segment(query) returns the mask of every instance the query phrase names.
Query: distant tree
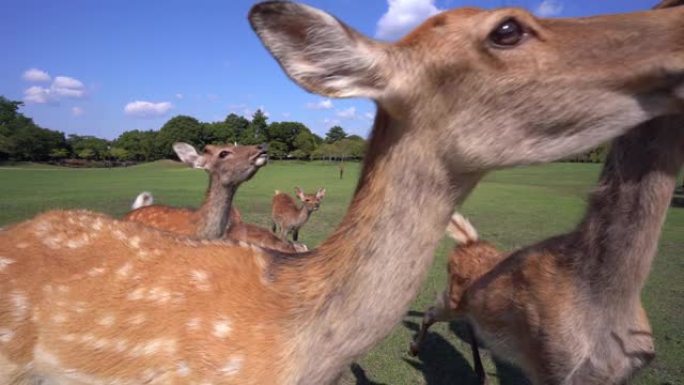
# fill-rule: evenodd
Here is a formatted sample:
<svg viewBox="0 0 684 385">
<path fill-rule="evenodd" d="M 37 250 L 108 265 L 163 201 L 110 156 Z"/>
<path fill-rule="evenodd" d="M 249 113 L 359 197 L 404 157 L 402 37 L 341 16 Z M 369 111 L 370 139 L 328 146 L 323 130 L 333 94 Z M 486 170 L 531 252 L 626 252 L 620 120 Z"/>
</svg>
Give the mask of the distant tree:
<svg viewBox="0 0 684 385">
<path fill-rule="evenodd" d="M 280 159 L 284 158 L 288 155 L 287 146 L 285 143 L 278 141 L 270 141 L 268 147 L 268 151 L 269 157 Z"/>
<path fill-rule="evenodd" d="M 172 146 L 176 142 L 182 141 L 190 144 L 198 148 L 203 148 L 205 144 L 202 130 L 202 126 L 198 120 L 189 116 L 180 115 L 172 118 L 163 125 L 158 134 L 156 140 L 157 146 L 159 153 L 166 157 L 170 158 L 175 156 Z"/>
<path fill-rule="evenodd" d="M 237 141 L 237 135 L 235 130 L 228 124 L 224 122 L 213 122 L 211 123 L 203 123 L 204 128 L 203 129 L 205 136 L 206 143 L 220 144 L 231 143 Z"/>
<path fill-rule="evenodd" d="M 308 159 L 310 155 L 310 153 L 305 152 L 300 149 L 296 149 L 298 150 L 295 150 L 289 154 L 292 158 L 299 159 Z"/>
<path fill-rule="evenodd" d="M 254 145 L 266 142 L 267 140 L 267 130 L 268 126 L 267 122 L 267 118 L 262 110 L 257 110 L 254 114 L 252 120 L 244 131 L 243 129 L 238 141 L 241 145 Z"/>
<path fill-rule="evenodd" d="M 297 156 L 300 158 L 309 157 L 317 147 L 315 136 L 308 130 L 302 130 L 297 136 L 294 140 L 293 144 L 296 151 L 300 151 L 304 156 Z"/>
<path fill-rule="evenodd" d="M 157 148 L 156 140 L 158 133 L 157 131 L 145 131 L 133 130 L 122 133 L 114 142 L 113 145 L 126 150 L 129 154 L 130 159 L 141 161 L 149 161 L 163 158 L 163 155 Z"/>
<path fill-rule="evenodd" d="M 326 134 L 325 142 L 328 143 L 333 143 L 347 137 L 347 135 L 343 128 L 339 126 L 332 126 Z"/>
<path fill-rule="evenodd" d="M 88 135 L 84 136 L 74 134 L 70 134 L 67 139 L 67 142 L 77 156 L 85 159 L 104 159 L 107 157 L 110 144 L 107 140 Z M 80 154 L 86 149 L 91 150 L 92 154 L 89 158 L 81 157 Z"/>
<path fill-rule="evenodd" d="M 68 149 L 64 148 L 56 148 L 52 150 L 51 151 L 49 155 L 50 158 L 59 162 L 66 158 L 70 156 Z"/>
<path fill-rule="evenodd" d="M 234 132 L 235 140 L 241 137 L 242 133 L 246 130 L 250 123 L 250 121 L 242 116 L 232 113 L 225 118 L 224 122 L 229 129 Z"/>
<path fill-rule="evenodd" d="M 115 147 L 111 148 L 110 153 L 111 157 L 117 160 L 122 161 L 126 161 L 131 159 L 131 155 L 125 148 L 119 147 Z"/>
<path fill-rule="evenodd" d="M 89 148 L 83 148 L 83 149 L 78 152 L 77 151 L 77 156 L 82 159 L 89 160 L 94 159 L 96 155 L 95 151 L 93 149 Z"/>
</svg>

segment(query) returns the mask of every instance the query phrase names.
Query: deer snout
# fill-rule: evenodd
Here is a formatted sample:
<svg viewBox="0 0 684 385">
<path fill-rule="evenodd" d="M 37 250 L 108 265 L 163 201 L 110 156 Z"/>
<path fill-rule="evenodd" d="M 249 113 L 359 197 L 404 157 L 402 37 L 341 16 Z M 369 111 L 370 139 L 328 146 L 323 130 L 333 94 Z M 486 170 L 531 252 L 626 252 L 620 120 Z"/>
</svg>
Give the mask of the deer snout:
<svg viewBox="0 0 684 385">
<path fill-rule="evenodd" d="M 268 156 L 267 152 L 268 144 L 264 143 L 257 146 L 257 150 L 258 152 L 254 155 L 252 159 L 255 166 L 260 167 L 266 164 L 268 160 Z"/>
</svg>

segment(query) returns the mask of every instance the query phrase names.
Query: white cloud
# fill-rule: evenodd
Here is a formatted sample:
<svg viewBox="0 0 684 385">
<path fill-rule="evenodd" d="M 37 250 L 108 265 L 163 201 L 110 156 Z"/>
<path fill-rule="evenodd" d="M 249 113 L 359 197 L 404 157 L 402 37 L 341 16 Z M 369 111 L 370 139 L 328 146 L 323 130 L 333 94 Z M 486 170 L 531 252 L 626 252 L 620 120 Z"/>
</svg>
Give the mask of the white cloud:
<svg viewBox="0 0 684 385">
<path fill-rule="evenodd" d="M 174 106 L 169 102 L 161 102 L 139 101 L 135 101 L 127 104 L 124 108 L 124 113 L 129 116 L 135 117 L 146 118 L 157 117 L 162 116 L 169 112 Z"/>
<path fill-rule="evenodd" d="M 564 6 L 563 2 L 559 0 L 543 0 L 537 7 L 535 10 L 535 13 L 540 16 L 545 17 L 557 16 L 561 14 L 563 10 Z"/>
<path fill-rule="evenodd" d="M 181 100 L 179 99 L 183 99 L 184 95 L 181 93 L 176 93 L 175 96 L 175 98 Z"/>
<path fill-rule="evenodd" d="M 72 107 L 71 111 L 73 116 L 77 117 L 83 115 L 85 112 L 83 108 L 76 106 L 74 107 Z"/>
<path fill-rule="evenodd" d="M 318 102 L 311 102 L 306 104 L 306 109 L 323 110 L 331 109 L 333 108 L 333 104 L 331 100 L 329 99 L 324 99 Z"/>
<path fill-rule="evenodd" d="M 349 107 L 349 108 L 342 110 L 338 110 L 336 113 L 337 117 L 344 119 L 355 119 L 357 118 L 356 109 L 355 107 Z"/>
<path fill-rule="evenodd" d="M 56 98 L 54 98 L 50 90 L 50 89 L 38 86 L 32 86 L 24 91 L 24 101 L 28 103 L 44 104 L 48 103 L 52 103 L 56 102 Z"/>
<path fill-rule="evenodd" d="M 53 93 L 60 97 L 75 98 L 82 98 L 85 94 L 85 86 L 80 80 L 73 78 L 65 76 L 57 76 L 54 80 L 51 86 Z"/>
<path fill-rule="evenodd" d="M 49 103 L 57 104 L 62 98 L 78 99 L 83 98 L 86 94 L 86 86 L 79 80 L 71 77 L 63 76 L 56 76 L 49 87 L 33 86 L 30 87 L 24 91 L 24 101 L 28 103 L 44 104 Z"/>
<path fill-rule="evenodd" d="M 391 40 L 397 39 L 403 36 L 426 19 L 442 11 L 434 5 L 435 0 L 387 0 L 389 8 L 377 23 L 375 36 L 380 39 Z"/>
<path fill-rule="evenodd" d="M 374 114 L 370 112 L 366 112 L 365 114 L 364 112 L 364 117 L 368 120 L 374 120 L 375 116 Z"/>
<path fill-rule="evenodd" d="M 50 75 L 46 72 L 42 70 L 36 68 L 32 68 L 27 70 L 22 74 L 22 78 L 27 81 L 32 82 L 47 82 L 51 81 Z"/>
</svg>

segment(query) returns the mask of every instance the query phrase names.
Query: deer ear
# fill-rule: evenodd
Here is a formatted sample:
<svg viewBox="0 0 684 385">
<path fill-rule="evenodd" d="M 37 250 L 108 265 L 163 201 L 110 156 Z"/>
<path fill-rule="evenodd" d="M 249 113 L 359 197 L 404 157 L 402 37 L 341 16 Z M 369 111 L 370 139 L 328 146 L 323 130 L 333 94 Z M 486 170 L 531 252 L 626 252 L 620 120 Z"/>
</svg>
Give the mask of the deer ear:
<svg viewBox="0 0 684 385">
<path fill-rule="evenodd" d="M 249 21 L 263 43 L 290 77 L 301 86 L 311 92 L 330 97 L 360 97 L 379 98 L 386 87 L 387 79 L 386 74 L 391 72 L 387 52 L 390 46 L 374 41 L 360 34 L 325 12 L 305 5 L 282 1 L 268 1 L 254 5 L 249 14 Z"/>
<path fill-rule="evenodd" d="M 186 143 L 182 142 L 177 142 L 173 144 L 173 148 L 180 160 L 186 164 L 191 166 L 195 168 L 204 168 L 206 160 L 203 156 L 199 155 L 194 147 Z"/>
<path fill-rule="evenodd" d="M 298 198 L 302 201 L 304 201 L 304 197 L 305 199 L 303 192 L 299 187 L 295 187 L 295 193 Z"/>
<path fill-rule="evenodd" d="M 316 194 L 316 196 L 318 199 L 322 199 L 325 196 L 326 190 L 325 188 L 320 188 Z"/>
</svg>

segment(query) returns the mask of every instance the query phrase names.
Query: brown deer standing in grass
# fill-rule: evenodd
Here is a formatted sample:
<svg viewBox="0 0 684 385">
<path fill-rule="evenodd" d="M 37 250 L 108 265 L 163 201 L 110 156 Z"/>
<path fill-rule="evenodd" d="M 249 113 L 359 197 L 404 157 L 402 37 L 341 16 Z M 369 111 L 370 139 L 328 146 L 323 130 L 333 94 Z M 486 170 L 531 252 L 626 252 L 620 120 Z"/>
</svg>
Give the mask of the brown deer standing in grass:
<svg viewBox="0 0 684 385">
<path fill-rule="evenodd" d="M 307 222 L 312 212 L 319 209 L 321 200 L 325 195 L 326 190 L 322 187 L 314 194 L 304 193 L 299 187 L 295 187 L 295 194 L 302 203 L 302 207 L 297 207 L 295 200 L 287 194 L 276 190 L 272 200 L 272 231 L 278 234 L 283 241 L 287 241 L 289 233 L 291 233 L 294 241 L 298 240 L 299 229 Z"/>
<path fill-rule="evenodd" d="M 266 146 L 209 145 L 205 146 L 203 155 L 198 154 L 194 147 L 188 144 L 180 142 L 173 145 L 174 149 L 180 160 L 193 167 L 204 169 L 209 175 L 209 183 L 202 206 L 197 210 L 159 205 L 147 205 L 134 210 L 126 214 L 123 219 L 142 223 L 149 226 L 179 234 L 189 235 L 204 239 L 215 239 L 223 236 L 230 225 L 231 212 L 233 196 L 240 184 L 250 179 L 267 161 Z"/>
<path fill-rule="evenodd" d="M 308 6 L 287 2 L 268 2 L 255 5 L 249 16 L 254 29 L 291 77 L 307 89 L 329 97 L 371 97 L 377 102 L 377 114 L 360 180 L 348 210 L 337 230 L 317 249 L 296 257 L 223 241 L 197 241 L 86 211 L 52 211 L 0 231 L 0 383 L 111 384 L 332 384 L 351 363 L 385 337 L 401 319 L 420 288 L 454 207 L 463 201 L 487 171 L 506 166 L 548 161 L 589 149 L 649 119 L 684 109 L 678 90 L 684 82 L 684 8 L 578 19 L 539 19 L 522 10 L 510 8 L 494 10 L 461 9 L 436 15 L 397 43 L 382 43 L 366 38 L 328 14 Z"/>
<path fill-rule="evenodd" d="M 449 287 L 428 312 L 411 349 L 416 352 L 428 329 L 435 322 L 467 318 L 498 357 L 519 364 L 535 384 L 623 384 L 654 357 L 655 351 L 649 322 L 640 300 L 640 295 L 656 253 L 659 236 L 684 158 L 684 116 L 657 119 L 642 125 L 614 141 L 596 190 L 591 195 L 585 217 L 573 232 L 554 237 L 510 254 L 500 252 L 489 243 L 479 240 L 476 231 L 458 215 L 453 216 L 448 231 L 459 244 L 448 259 Z"/>
</svg>

